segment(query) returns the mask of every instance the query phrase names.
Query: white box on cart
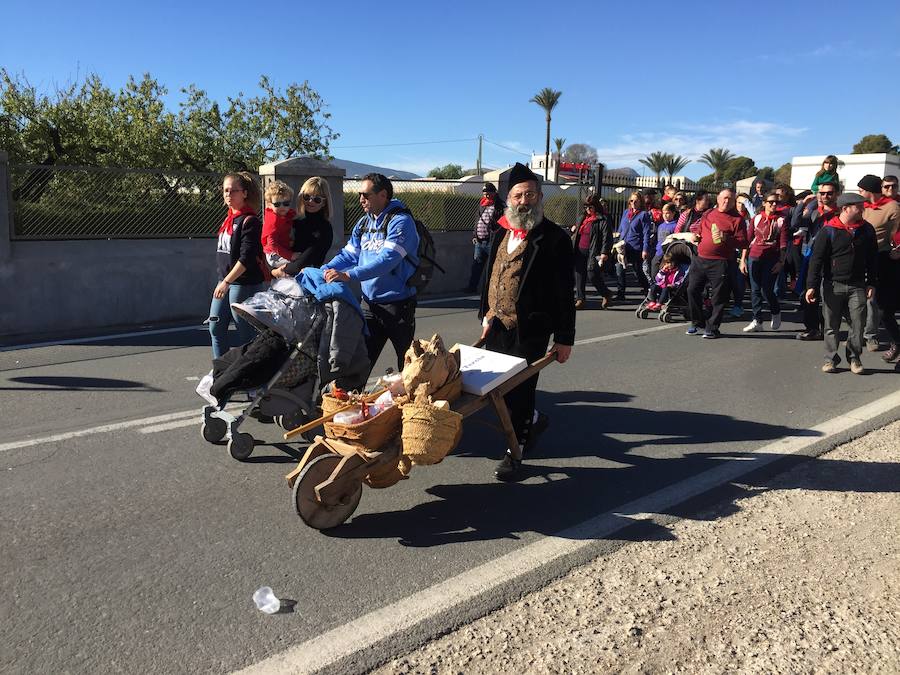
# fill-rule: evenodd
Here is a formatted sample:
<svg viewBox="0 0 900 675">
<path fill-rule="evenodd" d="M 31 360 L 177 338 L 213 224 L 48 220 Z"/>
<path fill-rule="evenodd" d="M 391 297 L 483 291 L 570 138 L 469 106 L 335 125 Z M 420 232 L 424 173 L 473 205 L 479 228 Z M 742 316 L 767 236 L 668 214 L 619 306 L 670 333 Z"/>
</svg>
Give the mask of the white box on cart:
<svg viewBox="0 0 900 675">
<path fill-rule="evenodd" d="M 459 351 L 460 361 L 460 371 L 462 379 L 462 391 L 482 397 L 526 368 L 528 364 L 524 358 L 509 355 L 457 343 L 450 351 Z"/>
</svg>

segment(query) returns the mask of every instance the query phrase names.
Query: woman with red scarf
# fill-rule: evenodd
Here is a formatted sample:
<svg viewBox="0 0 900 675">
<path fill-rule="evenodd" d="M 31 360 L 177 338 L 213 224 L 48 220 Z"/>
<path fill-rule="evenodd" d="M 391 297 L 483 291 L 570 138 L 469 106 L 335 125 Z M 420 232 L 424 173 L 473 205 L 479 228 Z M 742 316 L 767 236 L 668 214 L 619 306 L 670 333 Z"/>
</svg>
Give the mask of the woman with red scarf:
<svg viewBox="0 0 900 675">
<path fill-rule="evenodd" d="M 775 292 L 775 283 L 784 263 L 788 240 L 788 225 L 784 217 L 777 213 L 779 202 L 773 191 L 763 199 L 764 212 L 753 217 L 748 228 L 749 249 L 743 249 L 740 265 L 742 274 L 749 274 L 751 286 L 751 302 L 753 317 L 750 323 L 744 328 L 742 332 L 754 332 L 763 330 L 762 312 L 763 294 L 768 304 L 771 314 L 771 330 L 779 330 L 781 323 L 781 310 L 779 300 Z"/>
<path fill-rule="evenodd" d="M 612 235 L 608 218 L 597 195 L 592 195 L 584 204 L 584 216 L 580 225 L 572 228 L 573 234 L 575 289 L 575 309 L 582 309 L 585 305 L 586 282 L 589 275 L 597 291 L 601 296 L 601 308 L 607 309 L 612 295 L 605 283 L 603 268 L 610 255 L 612 244 Z"/>
<path fill-rule="evenodd" d="M 217 268 L 219 281 L 214 289 L 210 310 L 209 321 L 213 358 L 218 358 L 228 350 L 228 333 L 230 322 L 234 321 L 241 345 L 253 339 L 254 329 L 250 324 L 232 312 L 230 304 L 241 302 L 264 288 L 264 273 L 261 266 L 262 247 L 261 242 L 262 224 L 257 214 L 260 206 L 260 190 L 254 177 L 248 172 L 226 174 L 223 183 L 223 198 L 228 211 L 225 219 L 219 229 L 217 240 Z"/>
</svg>

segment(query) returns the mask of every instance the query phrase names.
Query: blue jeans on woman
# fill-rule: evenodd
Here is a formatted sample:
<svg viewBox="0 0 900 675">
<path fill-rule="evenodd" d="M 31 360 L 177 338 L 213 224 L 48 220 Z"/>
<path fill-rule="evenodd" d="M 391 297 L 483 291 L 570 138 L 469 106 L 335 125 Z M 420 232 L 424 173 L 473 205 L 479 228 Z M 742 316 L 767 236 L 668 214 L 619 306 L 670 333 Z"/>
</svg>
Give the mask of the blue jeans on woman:
<svg viewBox="0 0 900 675">
<path fill-rule="evenodd" d="M 234 321 L 238 334 L 239 344 L 243 345 L 253 339 L 255 332 L 254 327 L 242 318 L 232 312 L 230 305 L 234 303 L 239 303 L 265 288 L 264 284 L 243 285 L 233 284 L 228 287 L 228 293 L 220 299 L 213 298 L 210 306 L 209 321 L 213 358 L 220 358 L 229 348 L 228 334 L 230 323 Z"/>
<path fill-rule="evenodd" d="M 771 315 L 778 315 L 781 311 L 779 300 L 775 291 L 775 286 L 778 275 L 773 273 L 772 269 L 779 259 L 777 256 L 759 258 L 749 258 L 748 266 L 751 288 L 751 303 L 753 319 L 762 322 L 762 313 L 763 295 L 768 303 Z"/>
</svg>

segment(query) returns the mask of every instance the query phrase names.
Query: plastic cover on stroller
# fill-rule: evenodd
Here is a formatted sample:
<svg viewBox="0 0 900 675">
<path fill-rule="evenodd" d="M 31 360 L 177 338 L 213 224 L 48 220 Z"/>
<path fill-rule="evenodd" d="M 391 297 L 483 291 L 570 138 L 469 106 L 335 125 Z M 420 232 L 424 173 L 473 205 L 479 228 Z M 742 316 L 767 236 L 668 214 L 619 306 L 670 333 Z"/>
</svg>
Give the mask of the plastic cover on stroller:
<svg viewBox="0 0 900 675">
<path fill-rule="evenodd" d="M 291 343 L 296 343 L 304 337 L 313 325 L 318 309 L 315 299 L 305 293 L 294 278 L 284 278 L 277 281 L 267 290 L 257 293 L 241 303 L 232 303 L 231 308 L 259 330 L 272 329 Z"/>
</svg>

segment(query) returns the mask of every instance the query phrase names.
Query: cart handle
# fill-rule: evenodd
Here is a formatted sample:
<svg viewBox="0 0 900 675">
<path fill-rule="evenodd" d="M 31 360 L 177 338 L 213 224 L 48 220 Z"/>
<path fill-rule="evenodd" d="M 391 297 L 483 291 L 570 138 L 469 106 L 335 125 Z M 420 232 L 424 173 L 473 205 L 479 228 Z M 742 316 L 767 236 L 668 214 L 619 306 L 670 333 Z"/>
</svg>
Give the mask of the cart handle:
<svg viewBox="0 0 900 675">
<path fill-rule="evenodd" d="M 358 402 L 349 402 L 348 404 L 327 415 L 320 417 L 292 430 L 286 432 L 284 435 L 285 440 L 289 440 L 293 437 L 310 430 L 324 423 L 332 420 L 334 416 L 340 412 L 345 411 L 360 403 Z M 388 389 L 385 386 L 362 398 L 362 402 L 367 403 L 373 402 L 383 393 Z"/>
</svg>

